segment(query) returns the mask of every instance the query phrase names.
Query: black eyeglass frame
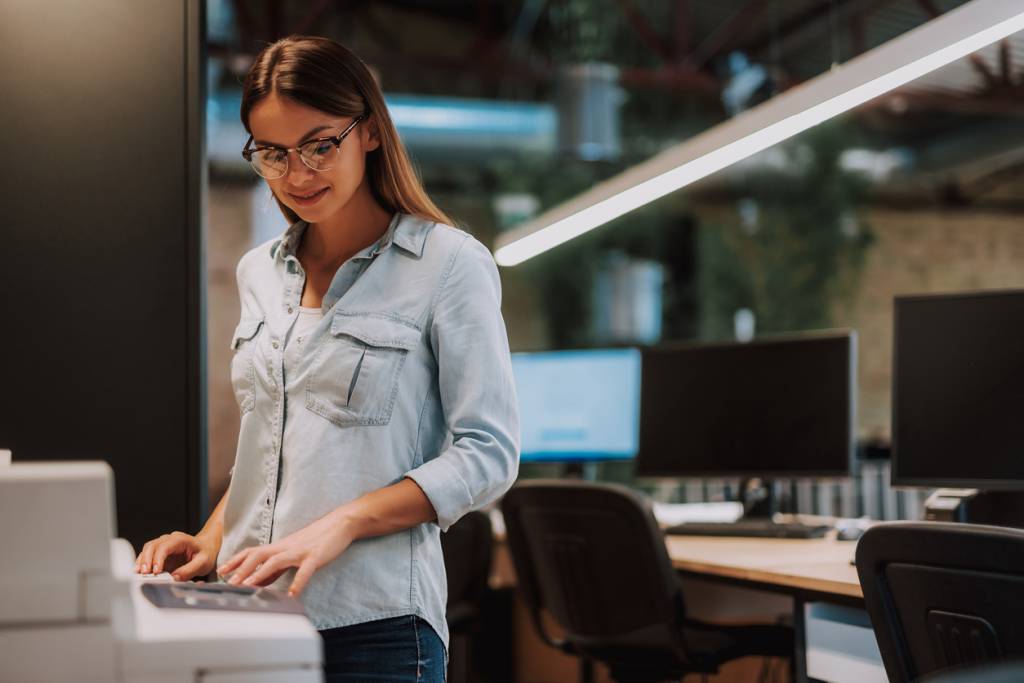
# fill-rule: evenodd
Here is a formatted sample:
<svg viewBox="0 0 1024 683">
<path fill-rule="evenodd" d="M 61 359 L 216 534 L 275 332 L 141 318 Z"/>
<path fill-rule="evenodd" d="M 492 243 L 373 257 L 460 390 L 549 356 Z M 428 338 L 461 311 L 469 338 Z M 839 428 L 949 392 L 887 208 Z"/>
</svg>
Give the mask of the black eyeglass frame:
<svg viewBox="0 0 1024 683">
<path fill-rule="evenodd" d="M 286 163 L 285 171 L 274 179 L 287 175 L 291 151 L 296 151 L 303 164 L 315 171 L 326 171 L 330 168 L 315 168 L 308 163 L 299 150 L 309 144 L 329 141 L 339 150 L 343 141 L 351 132 L 359 122 L 367 117 L 367 112 L 355 117 L 351 123 L 339 135 L 310 139 L 302 142 L 297 146 L 289 148 L 276 147 L 271 145 L 250 147 L 254 139 L 251 133 L 241 153 L 244 159 L 252 166 L 252 153 L 265 150 L 276 150 L 284 152 Z M 253 170 L 263 177 L 257 169 L 253 165 Z"/>
</svg>

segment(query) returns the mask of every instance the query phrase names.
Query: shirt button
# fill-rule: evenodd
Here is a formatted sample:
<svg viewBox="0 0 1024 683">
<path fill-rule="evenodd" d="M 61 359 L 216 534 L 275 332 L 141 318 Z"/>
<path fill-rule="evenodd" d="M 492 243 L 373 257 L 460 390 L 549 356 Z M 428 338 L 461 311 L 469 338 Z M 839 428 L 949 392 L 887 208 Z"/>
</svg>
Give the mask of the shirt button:
<svg viewBox="0 0 1024 683">
<path fill-rule="evenodd" d="M 287 310 L 289 314 L 293 313 L 293 308 L 292 306 L 288 306 Z"/>
<path fill-rule="evenodd" d="M 279 346 L 277 341 L 272 341 L 272 346 L 274 349 L 278 349 Z"/>
<path fill-rule="evenodd" d="M 269 507 L 271 503 L 271 499 L 269 496 L 266 500 L 267 507 L 268 505 Z"/>
</svg>

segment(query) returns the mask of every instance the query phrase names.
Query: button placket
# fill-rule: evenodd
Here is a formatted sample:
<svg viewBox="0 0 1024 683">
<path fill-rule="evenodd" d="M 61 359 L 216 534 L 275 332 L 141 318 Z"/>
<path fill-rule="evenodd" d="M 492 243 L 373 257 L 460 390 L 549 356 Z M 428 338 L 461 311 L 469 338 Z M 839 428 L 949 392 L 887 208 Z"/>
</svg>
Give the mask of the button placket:
<svg viewBox="0 0 1024 683">
<path fill-rule="evenodd" d="M 275 409 L 273 429 L 271 457 L 268 457 L 268 485 L 266 501 L 265 515 L 268 521 L 264 543 L 270 543 L 273 525 L 273 514 L 275 503 L 275 494 L 278 484 L 278 475 L 280 471 L 280 460 L 282 455 L 283 437 L 285 414 L 284 410 L 285 394 L 283 351 L 275 354 L 271 366 L 272 375 L 281 391 L 275 393 Z M 276 339 L 271 343 L 276 351 L 280 345 Z"/>
</svg>

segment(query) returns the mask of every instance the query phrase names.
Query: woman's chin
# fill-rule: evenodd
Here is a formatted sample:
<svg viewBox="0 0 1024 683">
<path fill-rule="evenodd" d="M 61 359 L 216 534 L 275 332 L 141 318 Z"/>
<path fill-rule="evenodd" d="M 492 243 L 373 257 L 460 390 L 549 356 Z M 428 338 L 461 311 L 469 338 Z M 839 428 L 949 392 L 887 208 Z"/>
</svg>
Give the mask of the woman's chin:
<svg viewBox="0 0 1024 683">
<path fill-rule="evenodd" d="M 322 219 L 327 213 L 324 208 L 325 207 L 319 205 L 311 207 L 307 206 L 300 206 L 290 205 L 290 208 L 303 220 L 307 222 L 311 222 L 318 219 Z"/>
</svg>

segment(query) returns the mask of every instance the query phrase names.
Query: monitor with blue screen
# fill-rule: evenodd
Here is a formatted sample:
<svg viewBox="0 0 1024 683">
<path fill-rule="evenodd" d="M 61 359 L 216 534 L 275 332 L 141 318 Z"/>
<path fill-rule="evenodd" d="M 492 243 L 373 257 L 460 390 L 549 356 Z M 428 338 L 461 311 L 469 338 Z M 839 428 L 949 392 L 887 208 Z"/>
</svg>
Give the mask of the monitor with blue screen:
<svg viewBox="0 0 1024 683">
<path fill-rule="evenodd" d="M 591 462 L 634 458 L 638 448 L 640 381 L 640 352 L 636 349 L 612 349 L 560 351 L 512 354 L 512 363 L 519 403 L 521 427 L 521 461 L 526 462 Z"/>
</svg>

